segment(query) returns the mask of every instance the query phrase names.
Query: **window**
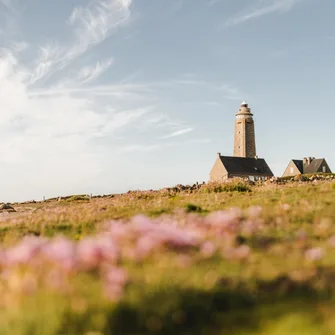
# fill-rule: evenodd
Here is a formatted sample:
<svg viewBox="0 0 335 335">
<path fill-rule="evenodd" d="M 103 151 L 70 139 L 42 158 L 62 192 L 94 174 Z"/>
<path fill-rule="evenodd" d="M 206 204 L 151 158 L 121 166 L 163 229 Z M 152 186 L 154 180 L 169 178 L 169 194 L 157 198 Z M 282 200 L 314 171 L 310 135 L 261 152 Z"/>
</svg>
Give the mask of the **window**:
<svg viewBox="0 0 335 335">
<path fill-rule="evenodd" d="M 249 176 L 249 180 L 254 181 L 254 176 Z"/>
<path fill-rule="evenodd" d="M 325 173 L 326 171 L 326 166 L 322 166 L 322 172 Z"/>
<path fill-rule="evenodd" d="M 294 168 L 292 167 L 290 167 L 290 173 L 293 174 L 294 172 Z"/>
</svg>

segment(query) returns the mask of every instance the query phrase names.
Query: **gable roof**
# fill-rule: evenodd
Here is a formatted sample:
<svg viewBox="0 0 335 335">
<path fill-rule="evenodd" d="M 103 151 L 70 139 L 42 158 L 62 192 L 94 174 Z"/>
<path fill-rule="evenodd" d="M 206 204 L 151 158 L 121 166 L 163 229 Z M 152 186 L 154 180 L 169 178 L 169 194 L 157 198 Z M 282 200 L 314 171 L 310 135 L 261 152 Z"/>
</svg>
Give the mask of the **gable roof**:
<svg viewBox="0 0 335 335">
<path fill-rule="evenodd" d="M 326 160 L 323 158 L 319 159 L 313 159 L 310 164 L 304 163 L 303 160 L 292 160 L 292 161 L 296 166 L 302 175 L 303 174 L 307 174 L 319 172 L 319 170 L 324 161 Z"/>
<path fill-rule="evenodd" d="M 221 161 L 229 174 L 257 175 L 266 176 L 273 176 L 272 172 L 267 164 L 264 159 L 260 158 L 246 158 L 242 157 L 224 156 L 220 156 Z"/>
<path fill-rule="evenodd" d="M 313 159 L 310 164 L 304 164 L 304 172 L 305 174 L 318 172 L 324 160 L 325 159 Z"/>
<path fill-rule="evenodd" d="M 292 161 L 295 165 L 301 174 L 303 174 L 303 160 L 292 160 Z"/>
</svg>

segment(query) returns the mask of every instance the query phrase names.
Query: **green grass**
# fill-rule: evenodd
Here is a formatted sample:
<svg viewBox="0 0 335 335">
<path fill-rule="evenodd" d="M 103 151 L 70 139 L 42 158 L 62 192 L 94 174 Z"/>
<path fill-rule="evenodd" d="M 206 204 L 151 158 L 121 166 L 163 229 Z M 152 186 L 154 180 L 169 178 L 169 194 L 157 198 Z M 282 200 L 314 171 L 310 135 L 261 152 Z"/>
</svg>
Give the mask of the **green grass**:
<svg viewBox="0 0 335 335">
<path fill-rule="evenodd" d="M 33 204 L 39 209 L 33 213 L 16 217 L 0 222 L 0 243 L 7 245 L 13 244 L 27 234 L 50 237 L 61 233 L 72 238 L 93 234 L 98 231 L 101 223 L 109 219 L 129 218 L 139 213 L 154 217 L 164 214 L 172 213 L 179 209 L 192 211 L 193 205 L 196 212 L 204 212 L 204 214 L 217 210 L 223 210 L 233 207 L 246 208 L 256 205 L 261 205 L 264 211 L 263 216 L 264 220 L 271 221 L 275 219 L 284 221 L 294 229 L 298 226 L 304 228 L 324 217 L 335 218 L 335 195 L 334 188 L 335 182 L 321 182 L 320 184 L 306 183 L 297 184 L 293 183 L 282 185 L 254 186 L 247 192 L 238 192 L 234 191 L 205 193 L 202 190 L 194 193 L 180 192 L 171 196 L 157 192 L 134 194 L 126 194 L 109 198 L 92 199 L 83 203 L 79 201 L 49 202 Z M 281 207 L 288 204 L 290 208 L 287 212 Z M 21 206 L 16 204 L 16 208 Z"/>
<path fill-rule="evenodd" d="M 228 186 L 211 186 L 197 190 L 148 192 L 136 192 L 110 197 L 88 199 L 79 197 L 69 198 L 65 201 L 51 201 L 28 205 L 38 210 L 33 212 L 10 217 L 0 223 L 0 240 L 2 247 L 12 246 L 27 235 L 52 237 L 61 234 L 76 240 L 98 233 L 104 222 L 114 219 L 128 219 L 139 213 L 155 218 L 171 215 L 178 217 L 187 214 L 205 216 L 214 211 L 237 207 L 245 210 L 243 214 L 247 219 L 250 206 L 262 206 L 262 213 L 258 222 L 262 227 L 257 234 L 249 234 L 241 230 L 236 237 L 236 245 L 251 247 L 252 255 L 246 260 L 224 259 L 221 248 L 211 257 L 204 259 L 195 254 L 183 255 L 173 252 L 156 253 L 143 263 L 124 261 L 122 265 L 128 270 L 131 280 L 126 288 L 124 297 L 116 304 L 104 297 L 99 280 L 94 273 L 73 278 L 74 287 L 65 296 L 52 291 L 42 285 L 38 294 L 24 297 L 7 289 L 8 282 L 0 282 L 0 334 L 23 335 L 37 334 L 50 335 L 70 334 L 143 335 L 151 334 L 164 335 L 176 334 L 191 335 L 250 335 L 259 334 L 274 335 L 293 334 L 298 335 L 335 334 L 334 312 L 335 268 L 335 254 L 327 239 L 335 234 L 335 181 L 321 181 L 317 183 L 307 182 L 288 182 L 284 184 L 254 185 L 236 184 Z M 315 263 L 306 261 L 303 257 L 304 251 L 313 247 L 320 247 L 327 251 L 325 257 Z M 308 238 L 298 238 L 305 233 Z M 16 203 L 16 208 L 25 206 Z"/>
</svg>

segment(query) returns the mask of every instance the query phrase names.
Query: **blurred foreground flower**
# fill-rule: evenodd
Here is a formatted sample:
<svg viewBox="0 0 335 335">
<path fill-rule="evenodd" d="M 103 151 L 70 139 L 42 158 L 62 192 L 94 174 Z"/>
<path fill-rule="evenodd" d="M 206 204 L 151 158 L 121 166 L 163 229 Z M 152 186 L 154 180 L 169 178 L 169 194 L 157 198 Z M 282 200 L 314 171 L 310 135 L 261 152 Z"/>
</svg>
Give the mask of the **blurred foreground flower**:
<svg viewBox="0 0 335 335">
<path fill-rule="evenodd" d="M 117 300 L 121 298 L 123 293 L 123 289 L 126 284 L 128 280 L 128 276 L 126 271 L 122 269 L 115 267 L 113 267 L 108 269 L 104 275 L 104 284 L 105 294 L 109 299 L 113 300 Z"/>
<path fill-rule="evenodd" d="M 63 237 L 57 237 L 49 239 L 37 237 L 27 237 L 15 246 L 0 251 L 0 287 L 5 284 L 9 291 L 22 292 L 33 292 L 41 285 L 60 292 L 71 292 L 77 276 L 89 277 L 101 283 L 106 297 L 113 300 L 121 299 L 125 287 L 129 279 L 125 268 L 130 261 L 140 263 L 151 257 L 165 258 L 170 257 L 176 267 L 184 270 L 194 264 L 200 259 L 209 259 L 218 254 L 216 250 L 222 250 L 221 256 L 229 261 L 245 261 L 250 257 L 251 251 L 250 247 L 245 244 L 240 244 L 242 240 L 262 231 L 264 227 L 259 219 L 262 212 L 262 207 L 250 207 L 245 214 L 241 209 L 236 208 L 225 211 L 214 212 L 206 217 L 192 213 L 175 216 L 166 215 L 153 219 L 140 214 L 132 218 L 128 222 L 120 220 L 113 220 L 106 223 L 103 230 L 98 235 L 73 240 Z M 311 249 L 306 254 L 306 258 L 314 260 L 321 258 L 322 254 L 318 249 Z"/>
<path fill-rule="evenodd" d="M 322 248 L 311 248 L 313 249 L 308 249 L 305 253 L 305 258 L 309 261 L 313 262 L 318 261 L 323 258 L 324 254 L 324 252 Z"/>
</svg>

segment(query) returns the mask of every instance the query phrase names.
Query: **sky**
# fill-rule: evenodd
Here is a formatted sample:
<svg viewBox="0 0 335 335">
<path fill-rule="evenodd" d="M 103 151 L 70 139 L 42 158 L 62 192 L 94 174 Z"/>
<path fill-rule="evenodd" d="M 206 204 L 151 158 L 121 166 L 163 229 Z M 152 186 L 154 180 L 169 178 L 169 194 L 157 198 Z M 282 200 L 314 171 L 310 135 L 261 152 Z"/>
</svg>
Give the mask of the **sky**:
<svg viewBox="0 0 335 335">
<path fill-rule="evenodd" d="M 233 136 L 235 115 L 242 101 L 247 101 L 254 115 L 258 156 L 264 158 L 276 176 L 281 175 L 291 159 L 301 159 L 306 156 L 324 157 L 335 171 L 333 91 L 335 86 L 335 41 L 334 0 L 75 0 L 0 0 L 0 168 L 1 178 L 0 201 L 21 201 L 73 194 L 107 194 L 139 189 L 151 189 L 207 181 L 218 151 L 223 155 L 233 155 Z"/>
</svg>

